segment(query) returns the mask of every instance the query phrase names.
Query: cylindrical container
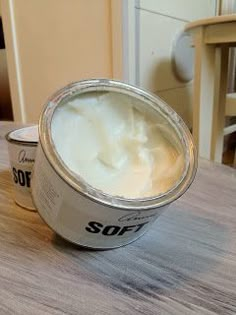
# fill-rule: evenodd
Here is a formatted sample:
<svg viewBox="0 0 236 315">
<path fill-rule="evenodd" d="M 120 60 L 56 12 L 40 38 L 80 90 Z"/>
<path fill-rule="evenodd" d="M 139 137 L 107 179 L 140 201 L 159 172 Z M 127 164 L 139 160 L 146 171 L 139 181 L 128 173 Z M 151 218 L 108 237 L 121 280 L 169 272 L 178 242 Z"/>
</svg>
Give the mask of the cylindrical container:
<svg viewBox="0 0 236 315">
<path fill-rule="evenodd" d="M 71 84 L 60 90 L 50 98 L 41 115 L 39 126 L 39 142 L 32 182 L 32 193 L 34 202 L 40 215 L 53 230 L 67 240 L 85 247 L 97 249 L 106 249 L 118 247 L 132 242 L 143 234 L 169 204 L 181 196 L 188 188 L 192 182 L 196 173 L 197 163 L 196 153 L 190 132 L 180 117 L 165 103 L 161 99 L 138 88 L 121 82 L 103 79 L 94 79 Z M 154 116 L 160 117 L 168 128 L 167 132 L 169 136 L 180 143 L 184 158 L 184 166 L 182 174 L 175 185 L 165 192 L 156 196 L 137 198 L 128 198 L 110 195 L 89 185 L 82 177 L 70 170 L 58 154 L 52 135 L 52 123 L 55 112 L 70 100 L 90 92 L 94 93 L 101 92 L 110 92 L 131 97 L 134 103 L 144 111 L 148 111 Z M 73 133 L 73 126 L 70 131 Z M 63 128 L 63 122 L 60 127 Z"/>
<path fill-rule="evenodd" d="M 38 126 L 34 125 L 15 130 L 10 132 L 6 135 L 6 139 L 8 143 L 8 149 L 13 181 L 14 185 L 14 199 L 17 204 L 29 210 L 35 210 L 31 194 L 31 175 L 33 166 L 35 161 L 36 149 L 38 142 Z"/>
</svg>

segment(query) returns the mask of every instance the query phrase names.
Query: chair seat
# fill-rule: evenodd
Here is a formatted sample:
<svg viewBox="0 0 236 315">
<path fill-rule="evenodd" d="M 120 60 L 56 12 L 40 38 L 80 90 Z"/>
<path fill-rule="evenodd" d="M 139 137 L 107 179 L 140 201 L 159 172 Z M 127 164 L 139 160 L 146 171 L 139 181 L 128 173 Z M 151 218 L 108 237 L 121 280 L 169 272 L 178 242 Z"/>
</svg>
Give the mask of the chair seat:
<svg viewBox="0 0 236 315">
<path fill-rule="evenodd" d="M 229 14 L 231 15 L 226 15 L 216 16 L 204 19 L 200 19 L 189 23 L 185 26 L 185 31 L 190 30 L 190 29 L 202 26 L 214 25 L 222 23 L 235 22 L 236 20 L 236 14 Z"/>
</svg>

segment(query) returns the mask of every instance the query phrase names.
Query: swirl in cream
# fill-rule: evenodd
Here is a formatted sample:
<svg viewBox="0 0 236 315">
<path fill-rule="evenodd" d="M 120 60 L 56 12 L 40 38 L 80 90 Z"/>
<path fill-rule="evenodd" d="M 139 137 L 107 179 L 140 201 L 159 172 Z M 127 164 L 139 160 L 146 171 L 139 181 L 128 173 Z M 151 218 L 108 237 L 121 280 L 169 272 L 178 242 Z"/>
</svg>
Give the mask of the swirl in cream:
<svg viewBox="0 0 236 315">
<path fill-rule="evenodd" d="M 151 113 L 147 110 L 143 110 L 132 97 L 113 92 L 99 93 L 92 92 L 81 95 L 70 100 L 65 104 L 58 107 L 53 115 L 52 124 L 52 137 L 58 154 L 71 171 L 79 175 L 89 184 L 95 188 L 111 195 L 129 198 L 138 198 L 154 196 L 164 193 L 173 187 L 180 178 L 183 172 L 184 166 L 183 150 L 179 140 L 172 140 L 171 136 L 174 132 L 168 121 Z"/>
</svg>

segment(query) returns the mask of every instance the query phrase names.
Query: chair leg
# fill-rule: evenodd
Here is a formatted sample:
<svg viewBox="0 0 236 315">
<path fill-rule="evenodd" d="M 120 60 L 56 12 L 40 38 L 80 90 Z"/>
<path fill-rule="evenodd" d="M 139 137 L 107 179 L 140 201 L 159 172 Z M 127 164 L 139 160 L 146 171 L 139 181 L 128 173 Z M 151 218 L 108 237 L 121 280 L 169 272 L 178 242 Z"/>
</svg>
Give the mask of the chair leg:
<svg viewBox="0 0 236 315">
<path fill-rule="evenodd" d="M 206 45 L 204 42 L 204 31 L 202 27 L 197 29 L 194 37 L 195 55 L 195 68 L 194 83 L 193 106 L 193 135 L 194 141 L 198 149 L 199 156 L 207 159 L 211 159 L 211 144 L 212 126 L 212 122 L 214 103 L 214 87 L 215 65 L 215 45 Z"/>
<path fill-rule="evenodd" d="M 212 126 L 211 149 L 211 160 L 221 163 L 222 161 L 223 148 L 224 138 L 225 114 L 225 109 L 227 88 L 228 68 L 228 64 L 229 48 L 230 47 L 226 46 L 216 48 L 216 54 L 215 77 L 215 85 L 214 102 L 213 119 Z"/>
</svg>

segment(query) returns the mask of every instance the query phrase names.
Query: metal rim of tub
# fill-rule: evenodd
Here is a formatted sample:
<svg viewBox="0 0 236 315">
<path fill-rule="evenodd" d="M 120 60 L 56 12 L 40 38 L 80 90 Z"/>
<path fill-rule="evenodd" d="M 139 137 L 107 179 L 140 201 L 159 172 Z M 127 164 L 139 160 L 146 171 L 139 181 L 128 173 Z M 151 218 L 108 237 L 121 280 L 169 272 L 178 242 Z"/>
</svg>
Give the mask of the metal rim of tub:
<svg viewBox="0 0 236 315">
<path fill-rule="evenodd" d="M 82 195 L 96 202 L 110 207 L 131 210 L 147 210 L 163 206 L 168 204 L 179 198 L 188 189 L 195 177 L 197 168 L 197 154 L 190 131 L 184 122 L 173 109 L 157 96 L 151 93 L 137 87 L 118 81 L 106 79 L 91 79 L 71 83 L 58 91 L 51 96 L 46 103 L 39 120 L 39 140 L 45 155 L 51 165 L 58 175 L 72 187 L 76 191 Z M 170 123 L 172 127 L 178 135 L 181 142 L 184 148 L 185 154 L 185 169 L 179 181 L 169 190 L 162 194 L 155 196 L 135 199 L 109 195 L 87 184 L 85 180 L 78 175 L 75 174 L 67 167 L 59 156 L 54 145 L 51 134 L 51 123 L 54 111 L 61 102 L 75 95 L 83 94 L 92 91 L 106 91 L 123 93 L 138 99 L 149 105 Z"/>
</svg>

